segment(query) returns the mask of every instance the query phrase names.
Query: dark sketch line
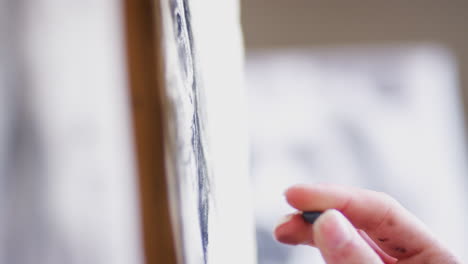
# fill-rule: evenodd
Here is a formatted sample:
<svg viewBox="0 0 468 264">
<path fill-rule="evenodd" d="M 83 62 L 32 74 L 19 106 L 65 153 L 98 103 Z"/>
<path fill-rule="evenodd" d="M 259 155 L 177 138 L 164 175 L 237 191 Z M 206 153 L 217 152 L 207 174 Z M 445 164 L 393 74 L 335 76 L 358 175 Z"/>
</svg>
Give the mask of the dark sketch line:
<svg viewBox="0 0 468 264">
<path fill-rule="evenodd" d="M 193 112 L 193 116 L 190 117 L 191 121 L 191 135 L 190 146 L 195 165 L 195 175 L 178 175 L 178 177 L 196 177 L 197 188 L 196 186 L 199 225 L 203 254 L 203 262 L 206 264 L 207 260 L 209 237 L 208 223 L 209 219 L 209 212 L 210 184 L 207 163 L 205 155 L 204 128 L 204 118 L 200 103 L 200 88 L 199 75 L 196 62 L 196 54 L 194 44 L 191 20 L 191 14 L 188 0 L 180 0 L 182 1 L 172 0 L 171 5 L 173 22 L 176 33 L 176 40 L 178 48 L 180 69 L 185 73 L 182 75 L 185 79 L 183 84 L 188 86 L 187 93 L 180 96 L 188 96 L 189 101 L 192 105 Z"/>
</svg>

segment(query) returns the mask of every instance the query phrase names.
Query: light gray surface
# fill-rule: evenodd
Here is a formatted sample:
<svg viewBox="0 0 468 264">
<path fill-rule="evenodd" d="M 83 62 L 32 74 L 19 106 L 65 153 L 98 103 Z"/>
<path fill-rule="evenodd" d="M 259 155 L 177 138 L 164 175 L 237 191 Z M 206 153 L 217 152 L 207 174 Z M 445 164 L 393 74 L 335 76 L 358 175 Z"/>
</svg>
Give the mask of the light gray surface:
<svg viewBox="0 0 468 264">
<path fill-rule="evenodd" d="M 468 23 L 468 1 L 462 0 L 443 1 L 437 0 L 415 0 L 411 1 L 401 0 L 388 1 L 380 0 L 345 1 L 337 0 L 242 0 L 242 19 L 246 46 L 247 50 L 279 49 L 298 48 L 343 47 L 357 45 L 411 45 L 428 43 L 441 45 L 451 50 L 456 58 L 459 75 L 459 82 L 466 116 L 468 112 L 466 105 L 468 101 L 468 34 L 464 34 Z"/>
</svg>

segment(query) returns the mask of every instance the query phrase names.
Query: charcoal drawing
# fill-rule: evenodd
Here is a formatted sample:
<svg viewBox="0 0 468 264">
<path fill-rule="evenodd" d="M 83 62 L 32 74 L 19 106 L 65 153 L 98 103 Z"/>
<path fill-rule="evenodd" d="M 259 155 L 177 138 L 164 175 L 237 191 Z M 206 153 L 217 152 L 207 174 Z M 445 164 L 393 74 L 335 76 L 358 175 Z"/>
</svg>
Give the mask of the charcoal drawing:
<svg viewBox="0 0 468 264">
<path fill-rule="evenodd" d="M 180 72 L 177 74 L 181 79 L 177 84 L 184 87 L 179 87 L 178 92 L 172 91 L 172 105 L 175 109 L 172 110 L 175 115 L 173 127 L 176 134 L 175 143 L 176 148 L 174 160 L 175 161 L 177 182 L 182 185 L 188 182 L 195 182 L 197 186 L 190 186 L 193 193 L 196 198 L 196 203 L 198 214 L 198 225 L 202 251 L 202 262 L 207 263 L 209 236 L 208 230 L 210 189 L 209 172 L 205 155 L 206 151 L 206 144 L 204 132 L 204 124 L 205 120 L 201 102 L 201 88 L 196 60 L 196 51 L 194 43 L 191 20 L 189 0 L 171 0 L 170 5 L 172 29 L 177 53 L 177 69 L 172 69 Z M 180 196 L 179 203 L 190 203 L 184 198 Z M 184 240 L 184 229 L 190 228 L 183 224 L 182 229 L 182 240 Z M 173 89 L 170 84 L 167 89 Z M 183 243 L 185 247 L 188 247 L 187 243 Z M 179 189 L 179 193 L 185 190 Z M 185 208 L 183 204 L 180 208 Z"/>
</svg>

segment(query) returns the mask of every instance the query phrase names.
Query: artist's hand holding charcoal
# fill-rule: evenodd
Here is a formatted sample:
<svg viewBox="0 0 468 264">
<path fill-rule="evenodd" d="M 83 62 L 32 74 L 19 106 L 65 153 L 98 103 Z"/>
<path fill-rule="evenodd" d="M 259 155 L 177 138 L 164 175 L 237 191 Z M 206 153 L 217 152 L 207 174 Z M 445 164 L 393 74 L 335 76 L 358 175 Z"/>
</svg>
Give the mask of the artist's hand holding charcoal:
<svg viewBox="0 0 468 264">
<path fill-rule="evenodd" d="M 289 188 L 285 193 L 287 202 L 299 212 L 289 215 L 277 226 L 274 232 L 277 240 L 285 244 L 296 245 L 304 244 L 318 248 L 327 264 L 350 264 L 405 263 L 450 264 L 461 263 L 431 233 L 419 220 L 392 198 L 382 193 L 373 191 L 342 186 L 318 184 L 320 185 L 299 185 Z M 323 212 L 316 220 L 305 217 L 302 212 Z"/>
</svg>

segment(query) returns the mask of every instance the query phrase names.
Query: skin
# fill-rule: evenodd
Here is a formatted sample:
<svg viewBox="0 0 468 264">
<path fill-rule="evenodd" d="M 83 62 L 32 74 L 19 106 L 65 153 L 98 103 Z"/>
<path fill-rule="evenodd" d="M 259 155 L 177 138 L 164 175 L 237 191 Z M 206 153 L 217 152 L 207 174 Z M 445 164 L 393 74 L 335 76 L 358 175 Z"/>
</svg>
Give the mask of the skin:
<svg viewBox="0 0 468 264">
<path fill-rule="evenodd" d="M 327 264 L 382 263 L 391 264 L 395 263 L 404 264 L 457 264 L 461 262 L 446 249 L 430 232 L 423 223 L 405 209 L 395 200 L 386 194 L 368 190 L 335 185 L 319 184 L 315 185 L 296 185 L 286 190 L 285 194 L 287 202 L 299 212 L 286 216 L 275 229 L 274 234 L 278 241 L 290 245 L 308 245 L 318 248 Z M 305 222 L 299 214 L 303 211 L 325 211 L 313 225 Z"/>
</svg>

